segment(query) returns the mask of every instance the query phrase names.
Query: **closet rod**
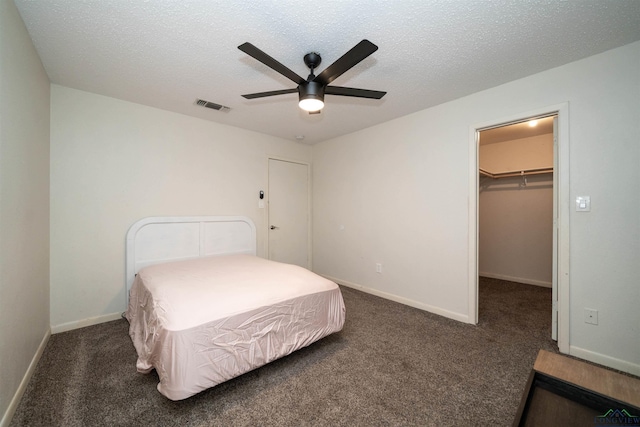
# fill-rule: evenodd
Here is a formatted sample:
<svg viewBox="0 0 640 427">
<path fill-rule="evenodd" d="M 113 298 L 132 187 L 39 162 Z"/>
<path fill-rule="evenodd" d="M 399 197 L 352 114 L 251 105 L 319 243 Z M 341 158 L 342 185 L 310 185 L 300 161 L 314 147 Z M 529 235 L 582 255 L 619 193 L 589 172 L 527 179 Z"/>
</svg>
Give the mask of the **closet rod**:
<svg viewBox="0 0 640 427">
<path fill-rule="evenodd" d="M 490 177 L 494 179 L 502 178 L 507 177 L 514 177 L 532 175 L 540 174 L 553 173 L 553 168 L 544 168 L 530 169 L 518 171 L 512 171 L 497 173 L 492 173 L 487 171 L 480 168 L 479 170 L 480 174 Z"/>
</svg>

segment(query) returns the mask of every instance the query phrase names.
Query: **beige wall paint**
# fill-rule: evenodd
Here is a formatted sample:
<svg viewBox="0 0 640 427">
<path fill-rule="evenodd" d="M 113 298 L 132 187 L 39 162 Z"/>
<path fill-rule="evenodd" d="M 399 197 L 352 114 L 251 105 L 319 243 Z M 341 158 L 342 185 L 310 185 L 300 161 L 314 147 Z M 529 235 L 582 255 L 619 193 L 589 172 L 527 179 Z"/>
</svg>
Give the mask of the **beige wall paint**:
<svg viewBox="0 0 640 427">
<path fill-rule="evenodd" d="M 486 179 L 480 190 L 479 205 L 478 269 L 481 276 L 491 277 L 523 283 L 551 287 L 552 283 L 553 206 L 553 178 L 551 174 L 527 176 L 527 185 L 522 187 L 522 179 L 518 177 L 504 178 L 497 180 Z"/>
<path fill-rule="evenodd" d="M 526 176 L 526 183 L 519 177 L 494 179 L 480 176 L 479 207 L 478 268 L 480 275 L 542 286 L 551 287 L 552 283 L 553 205 L 553 174 Z M 544 168 L 553 168 L 553 134 L 543 135 L 479 146 L 479 160 L 480 168 L 495 173 Z"/>
<path fill-rule="evenodd" d="M 490 144 L 480 145 L 479 150 L 479 162 L 480 168 L 494 174 L 532 169 L 553 168 L 553 134 L 546 134 L 537 136 Z"/>
<path fill-rule="evenodd" d="M 469 259 L 476 252 L 470 246 L 468 233 L 475 218 L 469 216 L 470 185 L 470 158 L 469 129 L 478 123 L 500 123 L 505 118 L 568 102 L 570 201 L 581 195 L 591 195 L 592 211 L 587 213 L 570 212 L 570 239 L 571 263 L 569 272 L 570 302 L 569 349 L 572 354 L 638 374 L 640 370 L 640 313 L 638 309 L 640 266 L 640 198 L 632 197 L 640 180 L 640 73 L 640 41 L 620 48 L 491 89 L 314 146 L 314 267 L 317 272 L 455 318 L 469 320 L 469 279 Z M 599 326 L 584 323 L 584 307 L 599 309 Z M 375 262 L 383 263 L 383 273 L 375 273 Z"/>
<path fill-rule="evenodd" d="M 8 425 L 26 383 L 49 333 L 49 81 L 20 17 L 12 1 L 0 0 L 0 425 Z"/>
<path fill-rule="evenodd" d="M 151 216 L 224 215 L 247 215 L 255 222 L 258 234 L 258 254 L 264 256 L 266 240 L 266 209 L 258 209 L 258 192 L 267 189 L 267 156 L 273 156 L 307 162 L 311 161 L 311 147 L 293 142 L 207 121 L 60 86 L 52 85 L 51 142 L 51 321 L 54 332 L 108 319 L 125 310 L 124 262 L 125 258 L 125 235 L 130 225 L 140 218 Z"/>
</svg>

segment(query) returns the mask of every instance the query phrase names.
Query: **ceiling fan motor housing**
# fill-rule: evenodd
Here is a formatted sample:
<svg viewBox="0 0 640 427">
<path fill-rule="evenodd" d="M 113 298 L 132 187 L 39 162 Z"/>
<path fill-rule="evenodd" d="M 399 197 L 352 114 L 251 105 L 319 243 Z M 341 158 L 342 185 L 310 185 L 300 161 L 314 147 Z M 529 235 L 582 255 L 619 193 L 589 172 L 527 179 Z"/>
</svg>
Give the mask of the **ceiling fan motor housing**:
<svg viewBox="0 0 640 427">
<path fill-rule="evenodd" d="M 314 81 L 310 81 L 299 85 L 298 89 L 300 100 L 309 98 L 313 98 L 323 100 L 324 98 L 325 86 L 320 83 Z"/>
<path fill-rule="evenodd" d="M 318 53 L 312 52 L 310 52 L 304 56 L 304 61 L 308 68 L 309 68 L 313 71 L 315 69 L 320 65 L 321 61 L 321 57 Z"/>
</svg>

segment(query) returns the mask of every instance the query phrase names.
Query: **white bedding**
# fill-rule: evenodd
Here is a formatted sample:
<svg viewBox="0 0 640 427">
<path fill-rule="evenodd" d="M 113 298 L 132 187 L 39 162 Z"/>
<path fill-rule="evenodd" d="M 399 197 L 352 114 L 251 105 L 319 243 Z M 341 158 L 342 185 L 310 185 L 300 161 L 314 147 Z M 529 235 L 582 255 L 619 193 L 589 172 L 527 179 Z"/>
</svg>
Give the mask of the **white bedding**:
<svg viewBox="0 0 640 427">
<path fill-rule="evenodd" d="M 342 329 L 345 318 L 345 308 L 339 288 L 336 284 L 301 267 L 270 261 L 250 255 L 229 255 L 174 262 L 150 266 L 140 270 L 133 283 L 126 316 L 130 323 L 130 334 L 138 355 L 137 370 L 146 373 L 155 368 L 160 378 L 158 390 L 169 399 L 180 400 L 277 359 Z"/>
</svg>

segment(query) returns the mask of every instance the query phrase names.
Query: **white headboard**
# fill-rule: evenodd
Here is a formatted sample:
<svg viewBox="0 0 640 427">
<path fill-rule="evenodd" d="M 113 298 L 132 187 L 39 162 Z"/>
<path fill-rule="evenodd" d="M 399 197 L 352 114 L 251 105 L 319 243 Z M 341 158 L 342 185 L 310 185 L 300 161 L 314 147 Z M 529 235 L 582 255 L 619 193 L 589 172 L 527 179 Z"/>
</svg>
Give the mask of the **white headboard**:
<svg viewBox="0 0 640 427">
<path fill-rule="evenodd" d="M 164 262 L 183 260 L 207 256 L 242 253 L 256 255 L 256 228 L 251 218 L 240 216 L 195 216 L 193 217 L 147 217 L 136 222 L 129 228 L 126 238 L 126 295 L 128 307 L 129 291 L 132 285 L 136 274 L 143 267 Z"/>
</svg>

